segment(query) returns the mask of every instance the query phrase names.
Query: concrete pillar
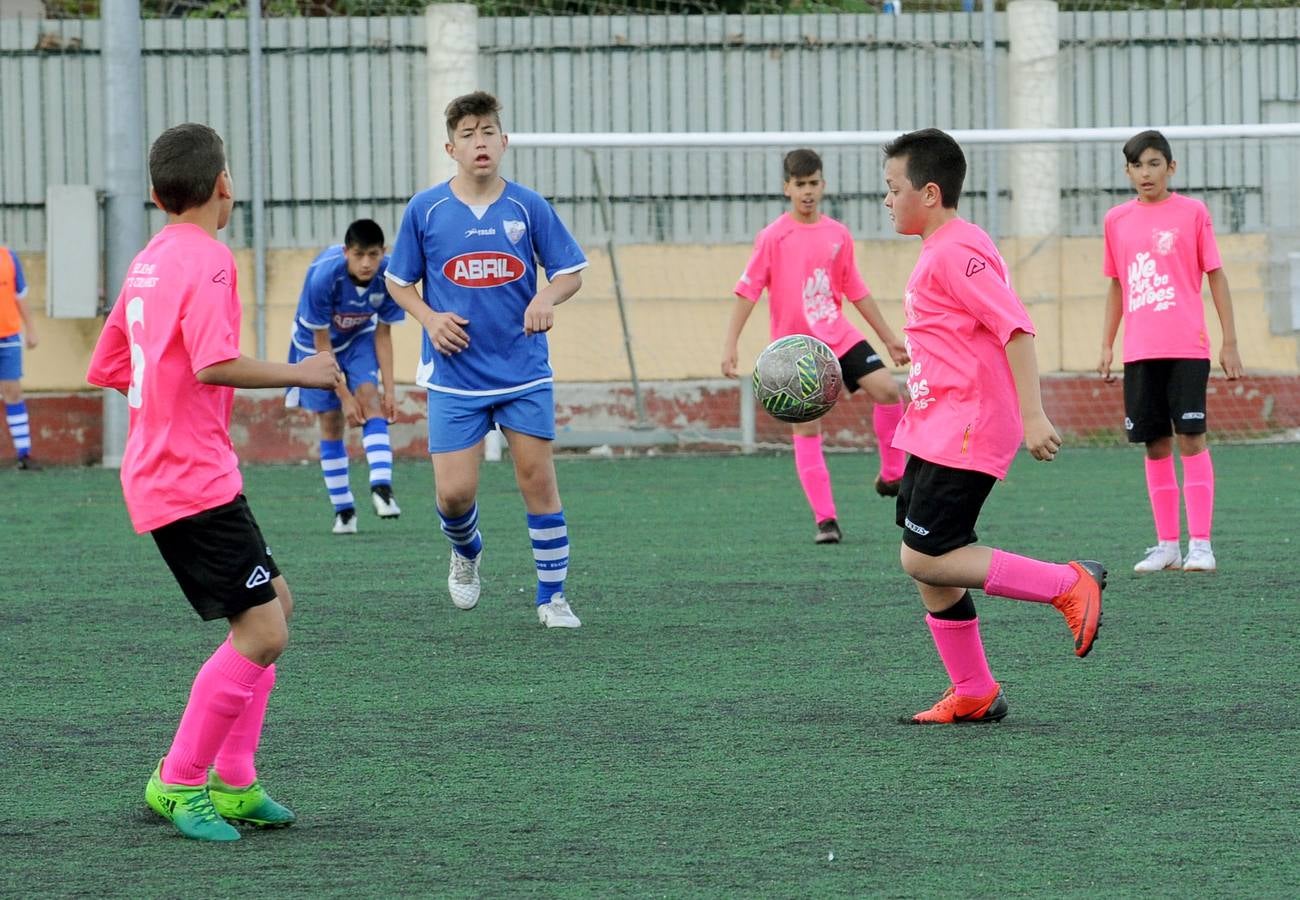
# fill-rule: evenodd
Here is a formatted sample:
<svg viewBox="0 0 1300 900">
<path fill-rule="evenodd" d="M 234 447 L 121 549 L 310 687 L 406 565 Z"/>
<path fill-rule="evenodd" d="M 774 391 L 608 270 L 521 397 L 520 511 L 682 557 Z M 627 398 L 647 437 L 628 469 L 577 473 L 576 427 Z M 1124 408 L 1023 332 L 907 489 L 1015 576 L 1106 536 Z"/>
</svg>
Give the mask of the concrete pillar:
<svg viewBox="0 0 1300 900">
<path fill-rule="evenodd" d="M 1052 0 L 1010 0 L 1007 7 L 1010 42 L 1010 127 L 1015 128 L 1059 128 L 1058 73 L 1059 40 L 1057 3 Z M 1058 172 L 1060 155 L 1058 146 L 1050 144 L 1012 145 L 1009 155 L 1012 196 L 1012 234 L 1020 236 L 1041 236 L 1059 233 L 1061 216 Z"/>
<path fill-rule="evenodd" d="M 426 9 L 429 111 L 429 183 L 438 183 L 456 174 L 456 165 L 445 152 L 446 143 L 445 108 L 452 99 L 479 89 L 478 60 L 477 8 L 470 4 L 433 4 Z"/>
</svg>

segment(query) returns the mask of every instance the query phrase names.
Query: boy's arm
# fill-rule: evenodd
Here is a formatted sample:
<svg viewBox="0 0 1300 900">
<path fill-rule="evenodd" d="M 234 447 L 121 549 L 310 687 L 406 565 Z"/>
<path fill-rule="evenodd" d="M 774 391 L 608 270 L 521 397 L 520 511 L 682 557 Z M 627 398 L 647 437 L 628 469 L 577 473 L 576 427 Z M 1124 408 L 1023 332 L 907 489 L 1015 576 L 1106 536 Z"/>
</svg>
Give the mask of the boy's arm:
<svg viewBox="0 0 1300 900">
<path fill-rule="evenodd" d="M 204 384 L 244 388 L 256 388 L 296 386 L 332 390 L 342 378 L 342 374 L 332 354 L 318 353 L 297 363 L 284 363 L 260 360 L 243 355 L 208 366 L 195 373 L 197 380 Z"/>
<path fill-rule="evenodd" d="M 1238 348 L 1231 296 L 1226 275 L 1221 267 L 1207 273 L 1207 278 L 1216 310 L 1220 321 L 1222 336 L 1220 363 L 1228 380 L 1240 379 L 1245 374 Z"/>
<path fill-rule="evenodd" d="M 550 330 L 554 323 L 554 308 L 572 297 L 581 288 L 582 280 L 580 270 L 556 275 L 530 302 L 525 310 L 523 327 L 525 334 L 543 333 Z"/>
<path fill-rule="evenodd" d="M 1062 440 L 1047 416 L 1042 406 L 1034 336 L 1023 331 L 1017 331 L 1006 344 L 1004 349 L 1011 369 L 1017 392 L 1024 430 L 1026 446 L 1036 460 L 1052 461 L 1061 446 Z"/>
<path fill-rule="evenodd" d="M 1111 370 L 1113 359 L 1113 345 L 1122 317 L 1122 287 L 1118 278 L 1112 278 L 1108 292 L 1106 303 L 1100 360 L 1097 369 L 1105 381 L 1109 383 L 1115 380 Z"/>
<path fill-rule="evenodd" d="M 394 378 L 392 331 L 391 324 L 379 322 L 375 332 L 375 348 L 380 370 L 383 392 L 381 396 L 381 411 L 387 421 L 392 424 L 396 419 L 396 396 Z"/>
<path fill-rule="evenodd" d="M 38 337 L 28 305 L 24 298 L 16 298 L 16 304 L 23 326 L 24 342 L 27 349 L 34 349 L 38 343 Z"/>
<path fill-rule="evenodd" d="M 756 304 L 745 297 L 736 296 L 724 339 L 721 366 L 721 373 L 728 378 L 738 378 L 738 340 L 743 329 Z"/>
<path fill-rule="evenodd" d="M 904 365 L 911 361 L 904 342 L 899 339 L 886 322 L 873 298 L 868 294 L 859 299 L 851 301 L 854 306 L 873 330 L 879 336 L 895 365 Z"/>
<path fill-rule="evenodd" d="M 449 355 L 467 348 L 470 338 L 464 327 L 469 324 L 469 320 L 453 313 L 442 313 L 434 311 L 424 300 L 415 284 L 404 285 L 394 279 L 391 274 L 386 273 L 388 291 L 396 303 L 408 314 L 418 322 L 428 335 L 435 349 L 444 355 Z"/>
</svg>

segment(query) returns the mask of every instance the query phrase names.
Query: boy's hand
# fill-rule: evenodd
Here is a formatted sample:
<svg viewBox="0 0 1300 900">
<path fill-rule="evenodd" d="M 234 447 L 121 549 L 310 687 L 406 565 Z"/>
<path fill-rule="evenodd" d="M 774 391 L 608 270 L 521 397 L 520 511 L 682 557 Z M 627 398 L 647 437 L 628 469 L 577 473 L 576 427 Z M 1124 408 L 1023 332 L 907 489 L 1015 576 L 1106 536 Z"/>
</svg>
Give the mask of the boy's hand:
<svg viewBox="0 0 1300 900">
<path fill-rule="evenodd" d="M 1111 370 L 1113 359 L 1113 352 L 1112 348 L 1107 346 L 1102 348 L 1100 359 L 1097 368 L 1098 372 L 1106 383 L 1111 383 L 1115 381 L 1115 377 Z"/>
<path fill-rule="evenodd" d="M 885 342 L 887 351 L 895 366 L 902 366 L 910 363 L 910 356 L 907 351 L 905 343 L 896 337 L 891 335 Z"/>
<path fill-rule="evenodd" d="M 554 325 L 554 307 L 551 301 L 539 294 L 529 304 L 525 311 L 524 322 L 524 333 L 529 335 L 548 332 Z"/>
<path fill-rule="evenodd" d="M 327 352 L 312 355 L 295 364 L 300 376 L 300 386 L 328 390 L 333 390 L 343 381 L 343 375 L 332 353 Z"/>
<path fill-rule="evenodd" d="M 449 356 L 466 348 L 469 343 L 469 337 L 463 326 L 470 324 L 468 320 L 454 313 L 443 313 L 430 311 L 423 323 L 424 328 L 436 350 L 444 355 Z"/>
<path fill-rule="evenodd" d="M 1221 347 L 1220 363 L 1228 380 L 1237 380 L 1244 376 L 1244 369 L 1239 352 L 1235 344 L 1225 344 Z"/>
<path fill-rule="evenodd" d="M 381 406 L 381 413 L 389 424 L 396 422 L 396 404 L 394 395 L 390 392 L 386 391 L 381 396 L 380 400 Z"/>
<path fill-rule="evenodd" d="M 342 396 L 340 396 L 341 408 L 346 424 L 353 427 L 360 427 L 364 425 L 366 418 L 361 404 L 354 394 L 344 388 L 341 392 Z"/>
<path fill-rule="evenodd" d="M 29 328 L 24 334 L 24 341 L 26 349 L 33 349 L 39 344 L 39 340 L 34 330 Z"/>
<path fill-rule="evenodd" d="M 736 346 L 732 345 L 724 347 L 721 365 L 721 373 L 728 378 L 738 378 L 738 351 Z"/>
<path fill-rule="evenodd" d="M 1025 443 L 1034 458 L 1041 461 L 1052 461 L 1062 445 L 1062 439 L 1044 412 L 1040 412 L 1024 420 Z"/>
</svg>

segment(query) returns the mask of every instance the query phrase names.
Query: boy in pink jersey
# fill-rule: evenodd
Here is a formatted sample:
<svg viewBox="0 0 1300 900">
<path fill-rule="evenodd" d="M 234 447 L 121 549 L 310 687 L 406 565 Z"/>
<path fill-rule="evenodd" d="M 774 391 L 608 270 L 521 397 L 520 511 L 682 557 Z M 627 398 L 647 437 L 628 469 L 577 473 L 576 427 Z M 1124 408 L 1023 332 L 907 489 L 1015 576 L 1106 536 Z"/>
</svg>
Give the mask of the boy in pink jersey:
<svg viewBox="0 0 1300 900">
<path fill-rule="evenodd" d="M 1005 476 L 1022 439 L 1035 459 L 1051 461 L 1062 441 L 1042 408 L 1032 322 L 1010 284 L 1006 266 L 988 235 L 956 214 L 967 164 L 959 145 L 941 130 L 927 129 L 904 134 L 884 148 L 885 204 L 898 233 L 920 235 L 924 246 L 906 288 L 904 333 L 912 363 L 907 381 L 912 400 L 894 438 L 895 447 L 910 453 L 897 502 L 897 524 L 904 529 L 900 562 L 918 586 L 931 634 L 951 683 L 937 703 L 909 720 L 919 724 L 998 721 L 1008 710 L 1002 687 L 990 676 L 970 588 L 982 588 L 987 594 L 1054 605 L 1066 617 L 1079 658 L 1091 651 L 1099 626 L 1106 571 L 1092 559 L 1055 565 L 976 544 L 975 523 L 993 484 Z"/>
<path fill-rule="evenodd" d="M 1122 318 L 1125 327 L 1123 341 L 1125 426 L 1129 442 L 1146 444 L 1146 479 L 1158 542 L 1134 568 L 1139 574 L 1181 568 L 1186 571 L 1216 571 L 1216 560 L 1210 545 L 1215 479 L 1206 440 L 1206 398 L 1211 356 L 1201 292 L 1203 274 L 1208 282 L 1223 334 L 1220 363 L 1229 381 L 1244 375 L 1237 344 L 1230 291 L 1221 263 L 1210 214 L 1202 202 L 1170 192 L 1168 182 L 1177 169 L 1169 143 L 1159 131 L 1143 131 L 1124 144 L 1125 171 L 1139 196 L 1108 211 L 1104 221 L 1103 273 L 1111 279 L 1106 308 L 1099 372 L 1107 382 L 1112 381 L 1113 343 Z M 1176 432 L 1184 473 L 1183 492 L 1190 536 L 1186 560 L 1181 554 L 1180 499 L 1173 457 L 1173 436 Z"/>
<path fill-rule="evenodd" d="M 232 821 L 262 827 L 285 827 L 294 821 L 293 813 L 270 798 L 257 779 L 254 761 L 278 657 L 286 646 L 292 598 L 242 494 L 242 479 L 228 429 L 235 387 L 293 386 L 333 389 L 342 376 L 331 354 L 319 354 L 295 364 L 262 362 L 240 355 L 240 308 L 233 255 L 215 236 L 229 221 L 234 194 L 220 137 L 205 125 L 187 124 L 168 129 L 154 143 L 148 156 L 153 201 L 168 214 L 168 223 L 133 261 L 92 356 L 87 381 L 125 393 L 129 407 L 129 429 L 120 475 L 128 512 L 137 533 L 149 532 L 192 606 L 203 619 L 228 618 L 231 632 L 198 672 L 173 743 L 146 786 L 146 803 L 189 838 L 214 841 L 238 840 Z"/>
<path fill-rule="evenodd" d="M 908 360 L 903 344 L 885 322 L 855 264 L 852 234 L 843 224 L 818 212 L 825 187 L 820 156 L 810 149 L 797 149 L 784 157 L 784 190 L 792 208 L 759 233 L 752 256 L 734 291 L 737 297 L 724 341 L 721 368 L 723 376 L 737 378 L 738 337 L 765 288 L 768 292 L 771 340 L 794 334 L 808 334 L 825 342 L 839 358 L 844 384 L 851 394 L 863 388 L 873 401 L 873 425 L 881 460 L 875 487 L 880 496 L 897 496 L 906 456 L 892 447 L 892 437 L 904 410 L 898 387 L 879 355 L 843 314 L 843 301 L 846 296 L 882 340 L 894 363 L 903 366 Z M 842 539 L 828 471 L 823 454 L 820 421 L 792 425 L 795 467 L 814 517 L 817 543 L 837 543 Z"/>
</svg>

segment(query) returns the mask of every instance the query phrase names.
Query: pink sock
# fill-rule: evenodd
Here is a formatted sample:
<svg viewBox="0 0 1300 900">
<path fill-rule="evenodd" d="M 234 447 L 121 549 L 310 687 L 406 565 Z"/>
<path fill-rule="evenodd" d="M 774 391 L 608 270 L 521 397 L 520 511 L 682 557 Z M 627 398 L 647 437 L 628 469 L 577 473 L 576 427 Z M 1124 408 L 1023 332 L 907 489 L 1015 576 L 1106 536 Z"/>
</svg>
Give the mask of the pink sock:
<svg viewBox="0 0 1300 900">
<path fill-rule="evenodd" d="M 978 619 L 955 621 L 936 618 L 928 613 L 926 619 L 937 650 L 957 695 L 972 697 L 986 697 L 992 692 L 995 682 L 989 670 L 978 626 Z"/>
<path fill-rule="evenodd" d="M 822 439 L 820 435 L 807 436 L 793 435 L 793 442 L 796 470 L 804 491 L 814 515 L 815 521 L 819 523 L 836 517 L 836 510 L 833 498 L 829 473 L 822 450 Z"/>
<path fill-rule="evenodd" d="M 1146 458 L 1145 463 L 1147 485 L 1154 518 L 1157 537 L 1159 541 L 1178 541 L 1180 537 L 1180 526 L 1179 491 L 1176 477 L 1174 460 L 1171 456 L 1163 459 Z"/>
<path fill-rule="evenodd" d="M 251 700 L 255 685 L 266 669 L 241 656 L 227 639 L 203 665 L 195 678 L 187 705 L 172 744 L 163 762 L 161 776 L 164 783 L 173 784 L 196 785 L 206 782 L 208 770 L 232 726 Z"/>
<path fill-rule="evenodd" d="M 1198 454 L 1182 457 L 1184 483 L 1183 491 L 1190 537 L 1199 540 L 1210 540 L 1213 513 L 1215 482 L 1213 467 L 1208 449 Z"/>
<path fill-rule="evenodd" d="M 1078 580 L 1079 573 L 1068 565 L 1045 562 L 994 549 L 987 577 L 983 589 L 987 594 L 1026 601 L 1047 602 L 1069 590 Z"/>
<path fill-rule="evenodd" d="M 881 460 L 880 465 L 880 478 L 887 482 L 896 481 L 902 478 L 906 464 L 906 453 L 892 447 L 892 441 L 897 427 L 904 413 L 904 405 L 901 400 L 893 404 L 886 405 L 876 404 L 873 409 L 873 429 L 877 442 Z"/>
<path fill-rule="evenodd" d="M 215 767 L 218 775 L 225 783 L 234 787 L 245 787 L 252 784 L 257 777 L 254 759 L 260 741 L 267 704 L 276 680 L 276 667 L 272 665 L 267 667 L 253 687 L 252 699 L 231 728 L 219 750 L 215 759 Z"/>
</svg>

